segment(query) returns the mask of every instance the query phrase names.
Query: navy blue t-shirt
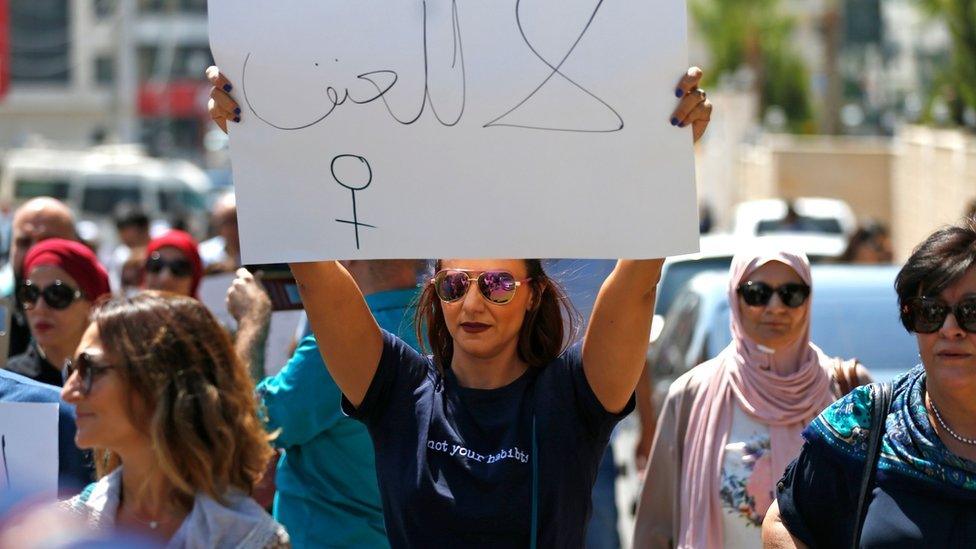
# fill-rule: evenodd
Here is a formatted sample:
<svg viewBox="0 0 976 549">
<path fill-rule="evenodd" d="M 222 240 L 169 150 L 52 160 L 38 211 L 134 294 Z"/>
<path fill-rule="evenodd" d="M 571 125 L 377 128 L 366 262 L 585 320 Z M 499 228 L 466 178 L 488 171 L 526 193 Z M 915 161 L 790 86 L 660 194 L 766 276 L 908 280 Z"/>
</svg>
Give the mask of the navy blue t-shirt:
<svg viewBox="0 0 976 549">
<path fill-rule="evenodd" d="M 879 470 L 864 522 L 860 547 L 865 548 L 891 547 L 928 549 L 933 548 L 976 548 L 976 492 L 946 485 L 940 486 Z M 777 487 L 777 499 L 782 520 L 791 534 L 813 549 L 822 548 L 849 547 L 856 523 L 857 507 L 863 465 L 840 460 L 827 449 L 807 442 L 798 458 L 787 467 L 785 474 Z"/>
<path fill-rule="evenodd" d="M 392 547 L 528 547 L 531 526 L 532 460 L 539 459 L 539 547 L 582 547 L 596 472 L 614 425 L 634 408 L 634 397 L 619 415 L 606 412 L 584 377 L 579 344 L 545 367 L 533 368 L 505 387 L 488 390 L 462 388 L 450 368 L 441 377 L 430 357 L 422 356 L 391 334 L 384 332 L 384 348 L 376 374 L 358 410 L 343 398 L 343 411 L 365 423 L 375 446 L 377 472 L 388 536 Z M 531 455 L 533 418 L 535 422 L 538 456 Z"/>
</svg>

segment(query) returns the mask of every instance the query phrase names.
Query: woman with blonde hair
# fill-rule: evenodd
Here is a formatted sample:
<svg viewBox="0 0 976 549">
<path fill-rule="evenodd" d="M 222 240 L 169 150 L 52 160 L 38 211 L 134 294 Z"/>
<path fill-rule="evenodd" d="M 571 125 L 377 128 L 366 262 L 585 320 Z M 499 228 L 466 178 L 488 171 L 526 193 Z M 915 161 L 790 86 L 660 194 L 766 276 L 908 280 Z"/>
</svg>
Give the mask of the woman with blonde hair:
<svg viewBox="0 0 976 549">
<path fill-rule="evenodd" d="M 100 529 L 120 528 L 145 534 L 174 547 L 226 547 L 261 548 L 289 546 L 287 532 L 249 497 L 273 452 L 257 415 L 251 380 L 234 351 L 230 338 L 204 306 L 192 298 L 148 291 L 133 297 L 116 297 L 98 305 L 74 357 L 66 366 L 68 376 L 61 396 L 76 407 L 78 428 L 75 440 L 80 448 L 93 448 L 99 480 L 64 505 L 86 517 L 93 527 Z"/>
</svg>

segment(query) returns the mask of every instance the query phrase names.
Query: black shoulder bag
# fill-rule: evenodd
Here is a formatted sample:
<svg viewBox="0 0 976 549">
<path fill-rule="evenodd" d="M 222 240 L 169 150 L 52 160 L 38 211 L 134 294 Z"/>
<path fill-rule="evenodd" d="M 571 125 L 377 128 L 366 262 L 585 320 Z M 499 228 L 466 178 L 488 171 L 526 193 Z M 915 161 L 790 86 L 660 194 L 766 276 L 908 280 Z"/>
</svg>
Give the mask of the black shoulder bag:
<svg viewBox="0 0 976 549">
<path fill-rule="evenodd" d="M 892 398 L 892 387 L 890 383 L 871 384 L 873 399 L 871 422 L 872 427 L 870 433 L 858 500 L 856 521 L 853 533 L 851 545 L 852 549 L 859 549 L 861 537 L 868 506 L 867 500 L 874 483 L 874 478 L 880 453 L 882 436 L 885 430 L 885 420 L 889 412 Z"/>
</svg>

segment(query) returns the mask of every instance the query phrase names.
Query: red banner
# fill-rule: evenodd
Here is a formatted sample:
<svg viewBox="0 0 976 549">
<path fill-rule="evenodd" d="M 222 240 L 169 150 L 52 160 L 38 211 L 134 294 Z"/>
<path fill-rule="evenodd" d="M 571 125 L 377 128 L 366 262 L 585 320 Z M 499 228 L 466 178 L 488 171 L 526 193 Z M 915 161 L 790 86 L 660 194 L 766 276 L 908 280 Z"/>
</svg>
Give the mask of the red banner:
<svg viewBox="0 0 976 549">
<path fill-rule="evenodd" d="M 9 7 L 8 0 L 0 0 L 0 102 L 4 97 L 9 89 L 10 79 L 10 65 L 11 59 Z"/>
</svg>

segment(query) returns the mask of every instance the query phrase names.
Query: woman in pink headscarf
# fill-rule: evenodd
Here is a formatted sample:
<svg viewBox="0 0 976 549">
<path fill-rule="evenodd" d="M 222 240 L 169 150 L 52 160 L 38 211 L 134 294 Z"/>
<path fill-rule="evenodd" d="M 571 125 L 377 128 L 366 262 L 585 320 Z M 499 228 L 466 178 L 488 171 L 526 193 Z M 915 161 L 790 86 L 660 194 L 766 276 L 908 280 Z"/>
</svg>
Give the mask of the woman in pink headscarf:
<svg viewBox="0 0 976 549">
<path fill-rule="evenodd" d="M 806 255 L 771 249 L 763 253 L 738 254 L 731 263 L 728 296 L 730 306 L 732 342 L 719 356 L 692 369 L 672 384 L 661 415 L 639 506 L 633 547 L 728 548 L 761 547 L 761 520 L 774 499 L 775 483 L 802 446 L 801 432 L 804 426 L 839 396 L 869 379 L 866 370 L 855 362 L 831 358 L 810 342 L 811 268 Z"/>
</svg>

